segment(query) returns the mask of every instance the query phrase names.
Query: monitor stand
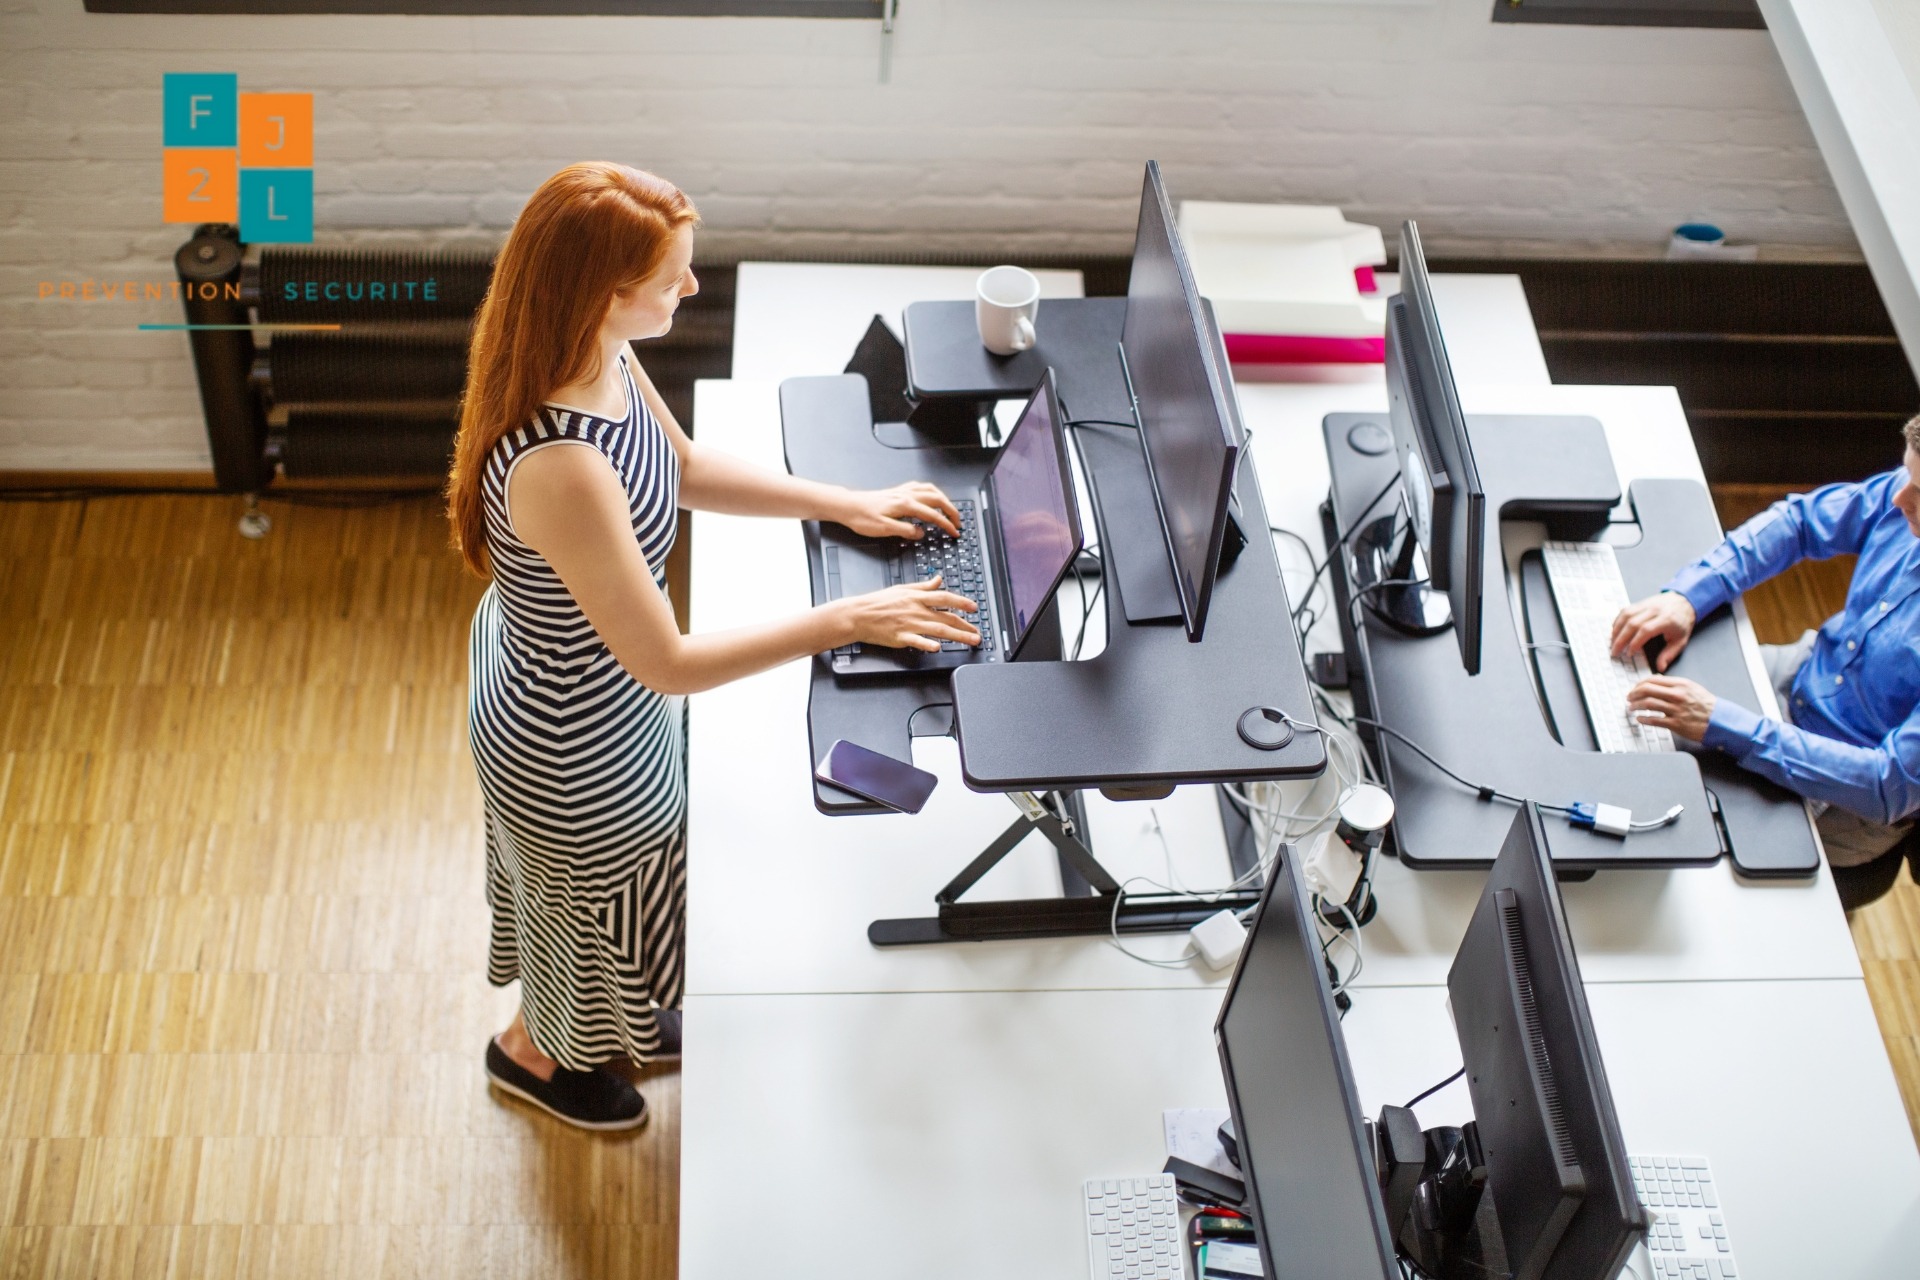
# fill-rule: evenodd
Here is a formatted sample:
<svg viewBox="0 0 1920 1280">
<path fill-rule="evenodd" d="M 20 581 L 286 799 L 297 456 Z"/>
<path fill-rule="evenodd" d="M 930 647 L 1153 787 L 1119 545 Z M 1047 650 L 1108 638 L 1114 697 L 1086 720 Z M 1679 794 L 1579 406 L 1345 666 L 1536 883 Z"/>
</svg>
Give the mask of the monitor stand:
<svg viewBox="0 0 1920 1280">
<path fill-rule="evenodd" d="M 1487 1165 L 1475 1123 L 1421 1130 L 1412 1109 L 1387 1105 L 1372 1124 L 1378 1177 L 1396 1252 L 1431 1280 L 1477 1280 L 1509 1274 L 1509 1262 L 1491 1196 L 1486 1194 Z"/>
<path fill-rule="evenodd" d="M 1412 636 L 1432 636 L 1452 627 L 1452 616 L 1448 597 L 1430 585 L 1426 558 L 1409 523 L 1403 525 L 1397 512 L 1370 521 L 1354 540 L 1353 569 L 1355 595 L 1362 599 L 1370 612 L 1400 633 Z"/>
</svg>

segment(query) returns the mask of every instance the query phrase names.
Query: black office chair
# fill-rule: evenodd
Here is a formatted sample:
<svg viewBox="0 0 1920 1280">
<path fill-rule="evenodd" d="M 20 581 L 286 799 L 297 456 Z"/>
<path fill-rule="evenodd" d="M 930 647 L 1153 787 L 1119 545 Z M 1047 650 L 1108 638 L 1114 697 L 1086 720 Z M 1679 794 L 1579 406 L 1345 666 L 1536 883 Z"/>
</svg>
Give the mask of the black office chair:
<svg viewBox="0 0 1920 1280">
<path fill-rule="evenodd" d="M 1890 850 L 1869 862 L 1849 867 L 1833 867 L 1831 871 L 1843 907 L 1848 914 L 1886 895 L 1897 881 L 1902 864 L 1912 863 L 1915 882 L 1920 884 L 1920 827 L 1916 827 Z"/>
</svg>

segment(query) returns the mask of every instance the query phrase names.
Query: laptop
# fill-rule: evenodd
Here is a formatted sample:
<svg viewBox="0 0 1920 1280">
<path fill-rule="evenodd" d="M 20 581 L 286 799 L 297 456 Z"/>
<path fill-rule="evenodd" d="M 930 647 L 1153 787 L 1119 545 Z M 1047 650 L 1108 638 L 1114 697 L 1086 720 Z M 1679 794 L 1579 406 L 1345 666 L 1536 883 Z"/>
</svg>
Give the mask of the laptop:
<svg viewBox="0 0 1920 1280">
<path fill-rule="evenodd" d="M 821 656 L 839 679 L 856 679 L 952 669 L 967 664 L 1017 660 L 1053 595 L 1083 548 L 1082 531 L 1053 371 L 1048 368 L 976 491 L 949 493 L 962 517 L 959 538 L 930 525 L 921 540 L 863 538 L 837 525 L 822 523 L 816 582 L 825 585 L 818 598 L 825 601 L 942 575 L 944 587 L 976 601 L 980 612 L 963 616 L 977 627 L 982 637 L 978 647 L 946 640 L 938 652 L 860 644 L 841 647 Z"/>
</svg>

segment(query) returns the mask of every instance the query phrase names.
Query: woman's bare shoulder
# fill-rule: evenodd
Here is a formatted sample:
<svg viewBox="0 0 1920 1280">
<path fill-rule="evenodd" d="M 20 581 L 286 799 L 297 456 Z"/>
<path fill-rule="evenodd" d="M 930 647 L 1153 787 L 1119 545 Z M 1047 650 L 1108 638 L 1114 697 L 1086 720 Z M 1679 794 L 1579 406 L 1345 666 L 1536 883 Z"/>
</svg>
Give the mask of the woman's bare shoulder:
<svg viewBox="0 0 1920 1280">
<path fill-rule="evenodd" d="M 510 521 L 519 538 L 536 547 L 543 530 L 559 525 L 577 525 L 579 516 L 602 507 L 617 507 L 623 514 L 626 510 L 626 495 L 607 457 L 585 440 L 556 440 L 526 452 L 518 458 L 508 481 L 506 498 Z"/>
</svg>

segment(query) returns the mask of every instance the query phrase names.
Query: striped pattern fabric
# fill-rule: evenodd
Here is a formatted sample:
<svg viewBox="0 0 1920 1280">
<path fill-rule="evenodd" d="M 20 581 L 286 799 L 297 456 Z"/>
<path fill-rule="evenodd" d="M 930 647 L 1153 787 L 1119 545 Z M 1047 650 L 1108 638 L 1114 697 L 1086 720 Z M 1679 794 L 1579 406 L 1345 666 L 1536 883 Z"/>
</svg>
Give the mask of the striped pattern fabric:
<svg viewBox="0 0 1920 1280">
<path fill-rule="evenodd" d="M 623 363 L 629 401 L 627 415 L 617 422 L 549 403 L 526 426 L 503 437 L 488 458 L 483 484 L 487 540 L 495 577 L 476 610 L 470 637 L 469 734 L 486 810 L 487 895 L 492 917 L 488 977 L 498 987 L 520 980 L 524 1019 L 535 1045 L 568 1069 L 585 1070 L 620 1055 L 642 1063 L 660 1047 L 654 1005 L 677 1009 L 682 995 L 685 910 L 685 700 L 648 690 L 621 667 L 546 560 L 514 536 L 505 493 L 514 464 L 535 450 L 571 441 L 598 449 L 613 467 L 629 495 L 633 531 L 663 592 L 666 558 L 674 538 L 680 474 L 678 458 Z"/>
</svg>

